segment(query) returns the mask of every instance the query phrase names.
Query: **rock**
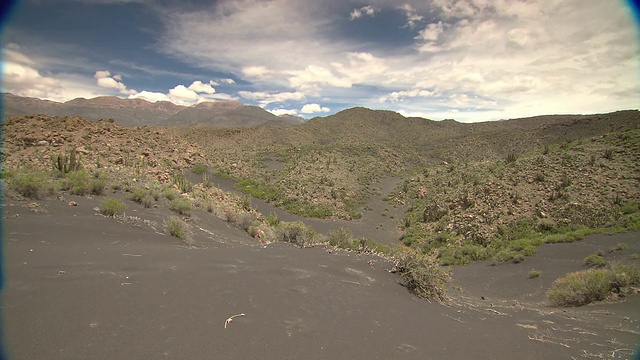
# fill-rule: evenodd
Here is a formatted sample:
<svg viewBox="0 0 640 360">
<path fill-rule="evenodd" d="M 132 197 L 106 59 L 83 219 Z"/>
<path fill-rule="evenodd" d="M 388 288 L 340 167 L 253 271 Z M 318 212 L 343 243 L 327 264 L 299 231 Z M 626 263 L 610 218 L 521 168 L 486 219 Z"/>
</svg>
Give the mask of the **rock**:
<svg viewBox="0 0 640 360">
<path fill-rule="evenodd" d="M 78 206 L 78 204 L 74 201 L 72 201 L 67 204 L 70 206 Z"/>
<path fill-rule="evenodd" d="M 42 141 L 38 141 L 37 144 L 37 145 L 42 146 L 48 146 L 49 144 L 50 143 L 46 140 L 40 140 Z"/>
</svg>

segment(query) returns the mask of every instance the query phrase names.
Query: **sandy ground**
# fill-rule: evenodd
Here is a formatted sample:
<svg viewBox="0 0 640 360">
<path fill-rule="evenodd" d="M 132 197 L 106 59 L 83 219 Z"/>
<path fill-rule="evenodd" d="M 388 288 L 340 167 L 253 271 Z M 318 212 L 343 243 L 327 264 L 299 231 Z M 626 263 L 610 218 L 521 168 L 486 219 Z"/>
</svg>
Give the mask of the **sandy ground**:
<svg viewBox="0 0 640 360">
<path fill-rule="evenodd" d="M 93 210 L 101 200 L 66 196 L 66 201 L 52 200 L 39 201 L 39 208 L 28 208 L 29 201 L 8 200 L 3 213 L 6 285 L 2 295 L 5 341 L 12 359 L 464 359 L 528 359 L 631 358 L 632 348 L 640 337 L 639 295 L 631 296 L 618 302 L 573 309 L 549 308 L 542 298 L 551 281 L 558 275 L 581 268 L 575 261 L 599 246 L 600 236 L 575 244 L 541 246 L 536 255 L 521 264 L 493 266 L 483 263 L 454 269 L 454 283 L 463 290 L 450 290 L 454 301 L 447 306 L 418 299 L 397 283 L 388 263 L 374 257 L 321 248 L 299 249 L 286 243 L 262 247 L 244 233 L 207 214 L 194 212 L 199 228 L 194 233 L 198 248 L 187 247 L 179 240 L 163 234 L 161 223 L 166 210 L 147 209 L 128 201 L 127 222 L 104 217 Z M 629 250 L 611 256 L 626 256 L 633 251 L 638 252 L 639 234 L 625 234 L 605 240 L 612 244 L 623 241 L 629 244 Z M 526 279 L 531 267 L 543 271 L 539 279 Z M 243 314 L 226 325 L 224 320 L 236 314 Z M 78 206 L 67 206 L 72 199 Z"/>
</svg>

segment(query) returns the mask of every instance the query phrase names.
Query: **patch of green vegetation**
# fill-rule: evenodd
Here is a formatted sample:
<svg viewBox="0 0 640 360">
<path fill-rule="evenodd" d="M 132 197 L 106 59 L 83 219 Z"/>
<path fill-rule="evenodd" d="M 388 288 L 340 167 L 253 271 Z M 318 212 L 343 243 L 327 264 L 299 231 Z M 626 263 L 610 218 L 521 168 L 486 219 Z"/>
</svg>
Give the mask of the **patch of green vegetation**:
<svg viewBox="0 0 640 360">
<path fill-rule="evenodd" d="M 606 268 L 596 269 L 592 269 L 571 273 L 554 281 L 551 288 L 547 293 L 547 297 L 553 306 L 582 306 L 593 302 L 605 300 L 613 292 L 617 293 L 621 292 L 625 288 L 631 286 L 636 286 L 640 284 L 640 264 L 618 264 L 613 264 Z"/>
<path fill-rule="evenodd" d="M 8 183 L 9 187 L 17 192 L 22 196 L 27 198 L 36 199 L 36 200 L 53 193 L 55 189 L 54 185 L 48 176 L 44 172 L 28 171 L 22 171 L 13 175 Z"/>
<path fill-rule="evenodd" d="M 180 198 L 176 198 L 176 199 L 169 201 L 168 205 L 169 209 L 179 214 L 184 215 L 189 215 L 191 210 L 191 203 L 186 199 Z"/>
<path fill-rule="evenodd" d="M 606 266 L 607 262 L 606 261 L 601 255 L 597 254 L 591 254 L 584 258 L 583 262 L 583 266 L 594 267 L 602 267 Z"/>
<path fill-rule="evenodd" d="M 195 174 L 202 175 L 206 173 L 207 169 L 208 168 L 204 165 L 197 165 L 193 167 L 191 171 Z"/>
<path fill-rule="evenodd" d="M 187 244 L 192 245 L 190 225 L 177 216 L 173 215 L 164 220 L 164 225 L 166 230 L 170 235 L 175 237 L 186 242 Z"/>
<path fill-rule="evenodd" d="M 90 193 L 94 195 L 103 195 L 105 189 L 107 185 L 107 181 L 103 179 L 99 178 L 95 178 L 90 180 L 89 187 Z"/>
<path fill-rule="evenodd" d="M 125 206 L 119 199 L 113 198 L 107 198 L 101 202 L 100 206 L 100 210 L 103 215 L 108 216 L 116 216 L 121 215 L 124 211 Z"/>
<path fill-rule="evenodd" d="M 541 271 L 532 269 L 532 270 L 529 271 L 528 276 L 529 279 L 538 278 L 542 273 Z"/>
<path fill-rule="evenodd" d="M 269 202 L 273 202 L 280 199 L 282 195 L 282 191 L 268 184 L 260 183 L 248 179 L 244 179 L 237 182 L 234 186 L 235 189 L 247 194 L 249 194 L 255 197 Z"/>
<path fill-rule="evenodd" d="M 180 192 L 178 190 L 171 187 L 169 187 L 164 190 L 164 194 L 163 192 L 165 198 L 170 201 L 174 200 L 180 196 Z"/>
<path fill-rule="evenodd" d="M 89 183 L 89 175 L 86 171 L 82 170 L 68 172 L 63 182 L 63 189 L 69 190 L 70 194 L 83 196 L 89 194 L 91 190 Z"/>
<path fill-rule="evenodd" d="M 317 218 L 326 218 L 332 216 L 333 212 L 330 208 L 322 205 L 310 204 L 291 198 L 287 198 L 282 202 L 281 206 L 284 210 L 290 213 L 306 217 Z"/>
<path fill-rule="evenodd" d="M 439 302 L 446 302 L 448 299 L 445 289 L 446 285 L 450 279 L 450 271 L 429 258 L 416 253 L 408 253 L 398 258 L 395 266 L 398 276 L 398 282 L 404 286 L 412 293 L 421 298 L 429 299 L 433 299 Z"/>
<path fill-rule="evenodd" d="M 279 226 L 275 230 L 275 237 L 277 241 L 288 242 L 303 247 L 313 244 L 316 235 L 312 228 L 309 227 L 300 221 L 294 222 L 281 222 Z"/>
</svg>

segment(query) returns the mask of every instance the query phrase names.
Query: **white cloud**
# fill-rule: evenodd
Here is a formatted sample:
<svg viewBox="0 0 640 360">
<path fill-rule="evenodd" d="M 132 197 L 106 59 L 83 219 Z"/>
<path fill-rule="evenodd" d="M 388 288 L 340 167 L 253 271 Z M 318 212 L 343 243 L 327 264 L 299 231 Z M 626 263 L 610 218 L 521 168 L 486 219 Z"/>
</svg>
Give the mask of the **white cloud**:
<svg viewBox="0 0 640 360">
<path fill-rule="evenodd" d="M 169 90 L 169 96 L 179 102 L 194 102 L 198 100 L 198 94 L 194 91 L 188 88 L 183 85 L 177 85 L 177 86 Z"/>
<path fill-rule="evenodd" d="M 141 91 L 137 93 L 129 96 L 128 98 L 131 99 L 143 99 L 151 102 L 164 101 L 171 101 L 171 99 L 165 94 L 157 92 L 145 91 Z"/>
<path fill-rule="evenodd" d="M 437 41 L 439 36 L 444 30 L 443 22 L 439 21 L 438 23 L 431 23 L 427 25 L 424 29 L 419 32 L 421 39 L 425 41 L 432 42 Z"/>
<path fill-rule="evenodd" d="M 235 80 L 234 80 L 230 78 L 226 78 L 218 80 L 222 83 L 228 84 L 230 85 L 235 84 Z M 212 85 L 214 85 L 213 83 Z"/>
<path fill-rule="evenodd" d="M 211 81 L 207 84 L 205 84 L 200 81 L 194 81 L 188 88 L 188 90 L 191 90 L 197 93 L 200 93 L 213 94 L 217 91 L 211 86 L 218 83 L 215 83 L 217 82 Z"/>
<path fill-rule="evenodd" d="M 354 8 L 350 14 L 350 20 L 353 20 L 352 21 L 361 17 L 364 15 L 372 17 L 376 14 L 375 13 L 380 11 L 380 9 L 375 8 L 371 5 L 367 5 L 360 8 Z"/>
<path fill-rule="evenodd" d="M 300 111 L 301 113 L 306 114 L 318 113 L 325 112 L 325 113 L 331 111 L 330 108 L 326 107 L 322 107 L 318 104 L 313 103 L 311 104 L 305 104 Z"/>
<path fill-rule="evenodd" d="M 97 85 L 104 88 L 108 88 L 117 89 L 120 93 L 128 95 L 134 95 L 138 91 L 129 89 L 121 82 L 122 76 L 118 74 L 112 76 L 110 72 L 104 70 L 100 70 L 95 72 L 94 77 L 97 81 Z"/>
<path fill-rule="evenodd" d="M 333 74 L 330 69 L 321 66 L 313 65 L 309 65 L 303 70 L 296 70 L 287 72 L 290 76 L 288 79 L 291 87 L 312 93 L 314 93 L 317 88 L 316 86 L 323 85 L 328 85 L 338 87 L 343 87 L 348 88 L 352 86 L 352 81 L 345 77 L 339 77 Z"/>
<path fill-rule="evenodd" d="M 300 92 L 285 92 L 277 93 L 261 92 L 239 91 L 238 95 L 246 99 L 257 101 L 263 106 L 271 103 L 275 103 L 289 101 L 299 101 L 305 98 L 304 94 Z"/>
<path fill-rule="evenodd" d="M 421 22 L 423 20 L 423 16 L 417 14 L 416 10 L 411 4 L 405 3 L 399 8 L 405 12 L 407 20 L 406 19 L 406 24 L 405 26 L 412 29 L 416 27 L 420 21 Z"/>
<path fill-rule="evenodd" d="M 272 72 L 272 71 L 263 66 L 249 66 L 242 68 L 242 72 L 245 77 L 252 79 L 262 79 L 268 77 Z"/>
<path fill-rule="evenodd" d="M 266 110 L 277 116 L 287 115 L 291 115 L 294 116 L 298 114 L 298 111 L 294 109 L 276 109 L 272 110 Z"/>
</svg>

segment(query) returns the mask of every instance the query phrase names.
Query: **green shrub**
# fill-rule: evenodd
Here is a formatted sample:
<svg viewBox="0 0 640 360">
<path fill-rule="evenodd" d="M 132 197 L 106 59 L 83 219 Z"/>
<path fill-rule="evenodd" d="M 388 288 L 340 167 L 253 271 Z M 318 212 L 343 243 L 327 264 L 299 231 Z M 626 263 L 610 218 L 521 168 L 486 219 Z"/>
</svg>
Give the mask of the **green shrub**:
<svg viewBox="0 0 640 360">
<path fill-rule="evenodd" d="M 189 215 L 189 214 L 191 210 L 191 204 L 188 200 L 181 198 L 176 198 L 178 199 L 171 200 L 168 205 L 170 210 L 182 215 Z"/>
<path fill-rule="evenodd" d="M 172 236 L 176 237 L 181 240 L 185 241 L 188 245 L 193 245 L 193 242 L 190 235 L 191 235 L 190 225 L 177 216 L 173 215 L 164 220 L 165 230 Z"/>
<path fill-rule="evenodd" d="M 433 299 L 439 302 L 446 302 L 448 298 L 445 291 L 445 287 L 450 278 L 450 272 L 427 257 L 421 256 L 414 253 L 402 255 L 396 262 L 396 268 L 398 276 L 398 282 L 405 287 L 412 293 L 421 298 L 429 299 Z"/>
<path fill-rule="evenodd" d="M 269 225 L 273 227 L 277 227 L 281 222 L 281 221 L 278 216 L 273 210 L 267 217 L 266 215 L 266 221 Z"/>
<path fill-rule="evenodd" d="M 122 214 L 124 210 L 124 204 L 120 200 L 113 198 L 108 198 L 103 200 L 100 206 L 101 213 L 106 216 L 116 216 Z"/>
<path fill-rule="evenodd" d="M 343 227 L 336 230 L 331 231 L 328 236 L 327 241 L 330 245 L 345 249 L 350 249 L 353 244 L 353 238 L 351 233 L 349 229 Z"/>
<path fill-rule="evenodd" d="M 315 234 L 313 230 L 300 221 L 296 221 L 294 222 L 281 222 L 279 226 L 276 229 L 276 233 L 275 235 L 277 240 L 280 241 L 292 243 L 302 247 L 312 244 L 315 236 Z"/>
<path fill-rule="evenodd" d="M 78 195 L 82 196 L 90 193 L 89 179 L 89 175 L 86 171 L 82 170 L 73 171 L 66 174 L 65 186 L 71 194 Z"/>
<path fill-rule="evenodd" d="M 238 215 L 235 221 L 235 224 L 239 227 L 245 231 L 249 231 L 247 230 L 253 225 L 256 220 L 256 216 L 252 213 L 248 212 L 243 212 L 239 214 Z"/>
<path fill-rule="evenodd" d="M 571 273 L 564 277 L 555 280 L 551 288 L 547 293 L 547 297 L 553 306 L 579 306 L 588 304 L 592 302 L 605 300 L 612 292 L 621 292 L 623 288 L 631 286 L 636 286 L 640 284 L 640 264 L 635 263 L 631 264 L 623 264 L 617 263 L 611 265 L 607 268 L 597 269 L 592 269 Z"/>
<path fill-rule="evenodd" d="M 146 195 L 142 200 L 141 202 L 144 207 L 146 208 L 150 208 L 153 206 L 154 202 L 155 201 L 153 196 L 149 195 Z"/>
<path fill-rule="evenodd" d="M 640 285 L 640 264 L 636 263 L 627 264 L 619 263 L 614 263 L 609 266 L 614 275 L 614 285 L 616 289 L 632 286 Z"/>
<path fill-rule="evenodd" d="M 541 275 L 541 271 L 535 270 L 532 269 L 528 274 L 528 278 L 530 279 L 539 277 Z"/>
<path fill-rule="evenodd" d="M 195 174 L 201 175 L 203 174 L 207 171 L 207 167 L 203 165 L 197 165 L 192 168 L 192 172 Z"/>
<path fill-rule="evenodd" d="M 620 210 L 622 213 L 627 215 L 630 214 L 634 213 L 638 211 L 638 204 L 635 202 L 626 202 L 621 208 Z"/>
<path fill-rule="evenodd" d="M 143 199 L 147 196 L 149 195 L 149 191 L 145 189 L 141 188 L 137 188 L 133 190 L 129 196 L 129 199 L 137 203 L 142 203 Z"/>
<path fill-rule="evenodd" d="M 92 179 L 89 185 L 90 189 L 90 193 L 94 195 L 102 195 L 106 186 L 106 181 L 102 179 Z"/>
<path fill-rule="evenodd" d="M 178 190 L 171 187 L 170 187 L 166 189 L 165 188 L 164 194 L 165 198 L 170 201 L 175 199 L 179 197 L 180 196 L 180 192 Z"/>
<path fill-rule="evenodd" d="M 53 187 L 46 174 L 28 171 L 25 172 L 21 172 L 15 175 L 10 179 L 9 186 L 11 188 L 17 192 L 23 197 L 35 199 L 39 199 L 43 196 L 50 195 L 53 191 Z"/>
<path fill-rule="evenodd" d="M 602 301 L 608 296 L 611 290 L 614 278 L 609 270 L 603 269 L 592 269 L 588 270 L 571 273 L 564 277 L 557 279 L 553 282 L 551 290 L 548 291 L 547 296 L 553 306 L 579 306 L 588 304 L 595 301 Z"/>
<path fill-rule="evenodd" d="M 601 255 L 597 254 L 591 254 L 584 258 L 583 262 L 583 266 L 596 267 L 603 267 L 606 265 L 606 261 Z"/>
</svg>

